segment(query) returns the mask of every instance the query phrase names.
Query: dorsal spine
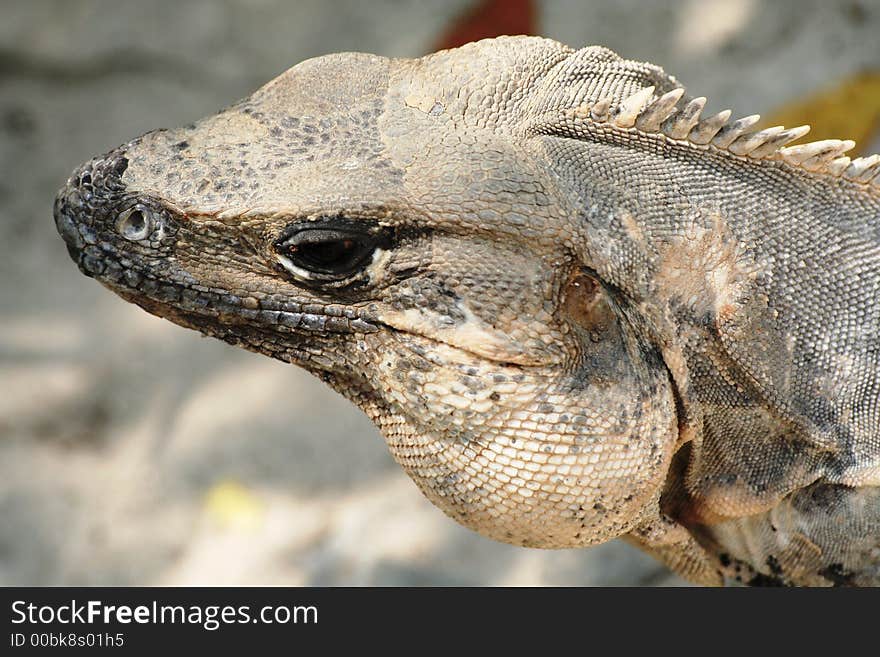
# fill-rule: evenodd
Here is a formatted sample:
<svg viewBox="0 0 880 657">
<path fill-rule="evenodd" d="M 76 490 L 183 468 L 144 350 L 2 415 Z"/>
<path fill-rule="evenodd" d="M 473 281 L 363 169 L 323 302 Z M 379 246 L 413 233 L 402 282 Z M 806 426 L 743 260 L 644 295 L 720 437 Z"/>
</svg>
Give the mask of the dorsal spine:
<svg viewBox="0 0 880 657">
<path fill-rule="evenodd" d="M 681 104 L 685 89 L 679 87 L 655 98 L 653 86 L 647 86 L 617 103 L 610 96 L 577 108 L 573 113 L 575 117 L 626 129 L 635 129 L 641 132 L 661 134 L 676 141 L 684 141 L 701 146 L 710 145 L 737 156 L 755 159 L 780 160 L 790 165 L 815 173 L 823 173 L 880 189 L 880 155 L 873 155 L 852 159 L 844 154 L 856 146 L 853 140 L 828 139 L 790 146 L 788 144 L 806 135 L 811 128 L 807 125 L 786 129 L 780 125 L 755 131 L 750 130 L 759 120 L 759 115 L 751 115 L 730 122 L 731 111 L 726 110 L 705 118 L 700 118 L 707 99 L 699 96 Z"/>
</svg>

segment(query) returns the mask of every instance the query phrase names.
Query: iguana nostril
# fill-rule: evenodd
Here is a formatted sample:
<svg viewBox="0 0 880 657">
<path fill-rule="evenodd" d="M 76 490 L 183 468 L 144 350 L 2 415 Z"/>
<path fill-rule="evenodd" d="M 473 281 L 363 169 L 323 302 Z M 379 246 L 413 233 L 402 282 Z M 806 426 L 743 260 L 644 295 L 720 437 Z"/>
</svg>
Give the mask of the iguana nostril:
<svg viewBox="0 0 880 657">
<path fill-rule="evenodd" d="M 150 212 L 146 209 L 140 206 L 136 206 L 121 213 L 117 219 L 116 228 L 119 234 L 126 239 L 132 241 L 139 241 L 147 238 L 152 231 L 153 225 L 153 221 Z"/>
<path fill-rule="evenodd" d="M 84 247 L 84 242 L 80 233 L 74 220 L 66 210 L 63 203 L 59 199 L 56 203 L 54 215 L 56 226 L 59 233 L 67 244 L 72 256 Z"/>
</svg>

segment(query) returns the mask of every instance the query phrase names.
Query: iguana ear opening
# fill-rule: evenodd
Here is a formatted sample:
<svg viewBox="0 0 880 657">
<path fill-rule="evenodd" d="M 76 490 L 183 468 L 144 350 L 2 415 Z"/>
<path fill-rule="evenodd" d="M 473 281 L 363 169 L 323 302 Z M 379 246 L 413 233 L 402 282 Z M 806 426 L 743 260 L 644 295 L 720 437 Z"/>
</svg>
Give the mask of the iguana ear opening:
<svg viewBox="0 0 880 657">
<path fill-rule="evenodd" d="M 570 274 L 563 288 L 561 311 L 562 316 L 573 325 L 587 332 L 594 341 L 598 340 L 601 333 L 607 329 L 609 324 L 613 319 L 612 311 L 608 304 L 599 280 L 582 269 L 577 269 Z"/>
</svg>

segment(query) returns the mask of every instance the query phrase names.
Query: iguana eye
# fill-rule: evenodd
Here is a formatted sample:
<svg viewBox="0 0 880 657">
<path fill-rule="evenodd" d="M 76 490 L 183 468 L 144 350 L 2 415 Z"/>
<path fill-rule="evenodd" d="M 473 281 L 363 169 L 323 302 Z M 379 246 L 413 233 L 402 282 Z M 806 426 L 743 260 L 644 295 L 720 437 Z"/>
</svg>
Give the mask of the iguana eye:
<svg viewBox="0 0 880 657">
<path fill-rule="evenodd" d="M 315 226 L 302 228 L 281 238 L 275 245 L 279 261 L 288 271 L 301 278 L 308 279 L 341 280 L 364 268 L 377 249 L 380 241 L 379 236 L 354 228 L 336 228 Z"/>
</svg>

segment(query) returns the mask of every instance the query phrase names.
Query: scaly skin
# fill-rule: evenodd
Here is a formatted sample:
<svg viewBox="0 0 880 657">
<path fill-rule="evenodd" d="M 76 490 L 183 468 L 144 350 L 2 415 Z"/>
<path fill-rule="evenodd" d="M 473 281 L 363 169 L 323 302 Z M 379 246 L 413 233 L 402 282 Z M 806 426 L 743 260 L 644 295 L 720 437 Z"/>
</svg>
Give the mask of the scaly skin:
<svg viewBox="0 0 880 657">
<path fill-rule="evenodd" d="M 654 66 L 627 61 L 600 47 L 575 51 L 550 40 L 515 37 L 489 40 L 412 61 L 346 53 L 305 61 L 225 111 L 182 129 L 149 133 L 77 169 L 56 198 L 55 221 L 80 269 L 131 302 L 183 326 L 306 368 L 362 408 L 380 428 L 393 455 L 430 500 L 462 524 L 503 542 L 546 548 L 584 546 L 624 536 L 697 583 L 721 583 L 724 575 L 760 584 L 880 584 L 880 309 L 880 190 L 870 182 L 871 162 L 839 159 L 845 144 L 779 151 L 766 134 L 742 137 L 730 126 L 709 142 L 727 117 L 698 124 L 676 81 Z"/>
</svg>

